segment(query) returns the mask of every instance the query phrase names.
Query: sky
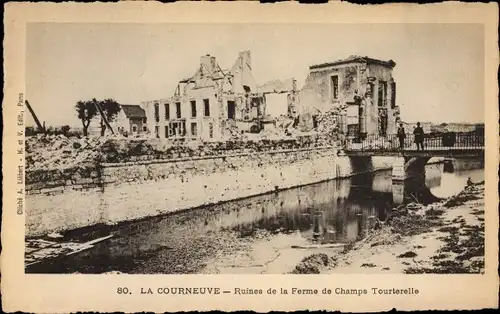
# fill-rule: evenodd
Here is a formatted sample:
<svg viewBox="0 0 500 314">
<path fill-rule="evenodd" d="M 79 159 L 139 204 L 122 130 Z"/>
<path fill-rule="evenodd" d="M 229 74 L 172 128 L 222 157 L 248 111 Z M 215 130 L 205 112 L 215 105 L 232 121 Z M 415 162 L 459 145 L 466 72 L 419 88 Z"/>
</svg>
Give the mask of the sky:
<svg viewBox="0 0 500 314">
<path fill-rule="evenodd" d="M 46 121 L 46 126 L 81 125 L 76 116 L 74 106 L 78 100 L 113 98 L 123 104 L 138 104 L 142 101 L 171 97 L 179 80 L 192 75 L 199 65 L 200 56 L 210 54 L 216 57 L 222 68 L 230 68 L 236 59 L 239 51 L 251 50 L 253 74 L 258 84 L 277 79 L 296 78 L 300 89 L 303 84 L 310 65 L 346 58 L 353 54 L 397 62 L 392 74 L 397 84 L 397 103 L 401 108 L 401 116 L 404 121 L 457 122 L 484 122 L 484 27 L 479 24 L 156 24 L 110 23 L 102 24 L 80 23 L 30 23 L 27 30 L 26 71 L 26 97 L 41 121 Z M 27 124 L 34 125 L 32 118 L 28 117 Z"/>
</svg>

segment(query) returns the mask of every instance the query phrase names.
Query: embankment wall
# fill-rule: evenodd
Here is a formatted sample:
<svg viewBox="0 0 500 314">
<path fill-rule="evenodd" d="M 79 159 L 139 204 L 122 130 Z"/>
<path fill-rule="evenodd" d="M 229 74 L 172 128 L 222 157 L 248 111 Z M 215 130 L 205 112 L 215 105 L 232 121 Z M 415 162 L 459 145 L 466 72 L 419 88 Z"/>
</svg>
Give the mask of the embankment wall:
<svg viewBox="0 0 500 314">
<path fill-rule="evenodd" d="M 338 156 L 334 147 L 321 148 L 285 150 L 266 152 L 245 153 L 220 156 L 139 161 L 123 163 L 102 163 L 84 174 L 78 171 L 63 179 L 53 180 L 45 178 L 44 182 L 31 182 L 26 185 L 26 233 L 29 237 L 79 228 L 102 223 L 109 224 L 175 212 L 205 205 L 213 204 L 337 178 L 346 177 L 359 173 L 392 168 L 392 157 L 374 157 L 368 162 L 360 162 L 353 164 L 348 157 Z"/>
</svg>

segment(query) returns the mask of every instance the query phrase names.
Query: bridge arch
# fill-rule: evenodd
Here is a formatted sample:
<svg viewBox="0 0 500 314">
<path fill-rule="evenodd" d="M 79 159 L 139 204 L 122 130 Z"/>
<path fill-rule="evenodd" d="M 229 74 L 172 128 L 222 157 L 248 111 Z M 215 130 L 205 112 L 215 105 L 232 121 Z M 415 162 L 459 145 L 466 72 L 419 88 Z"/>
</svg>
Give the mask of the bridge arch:
<svg viewBox="0 0 500 314">
<path fill-rule="evenodd" d="M 405 174 L 405 178 L 411 178 L 415 177 L 416 178 L 425 177 L 425 166 L 427 163 L 431 158 L 432 157 L 405 157 L 404 170 Z"/>
</svg>

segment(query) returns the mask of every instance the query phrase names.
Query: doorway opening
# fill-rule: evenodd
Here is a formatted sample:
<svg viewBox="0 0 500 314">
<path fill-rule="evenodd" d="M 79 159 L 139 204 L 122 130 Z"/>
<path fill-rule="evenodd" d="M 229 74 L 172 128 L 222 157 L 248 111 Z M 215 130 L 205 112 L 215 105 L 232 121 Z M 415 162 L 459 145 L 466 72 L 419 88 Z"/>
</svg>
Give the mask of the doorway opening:
<svg viewBox="0 0 500 314">
<path fill-rule="evenodd" d="M 227 116 L 228 114 L 228 119 L 235 119 L 235 113 L 236 109 L 235 106 L 235 102 L 233 101 L 228 101 L 227 104 L 228 111 Z"/>
</svg>

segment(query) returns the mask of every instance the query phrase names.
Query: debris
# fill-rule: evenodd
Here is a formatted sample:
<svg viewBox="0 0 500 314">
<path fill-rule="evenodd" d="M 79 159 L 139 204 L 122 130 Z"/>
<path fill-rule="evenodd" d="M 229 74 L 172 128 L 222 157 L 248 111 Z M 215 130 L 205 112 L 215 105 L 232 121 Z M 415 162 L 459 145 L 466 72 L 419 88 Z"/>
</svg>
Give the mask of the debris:
<svg viewBox="0 0 500 314">
<path fill-rule="evenodd" d="M 342 243 L 335 243 L 333 244 L 320 244 L 302 245 L 292 245 L 291 248 L 302 249 L 315 249 L 322 248 L 320 249 L 327 248 L 344 248 L 346 244 Z"/>
<path fill-rule="evenodd" d="M 313 254 L 309 256 L 304 258 L 295 268 L 291 273 L 294 274 L 319 274 L 322 268 L 329 266 L 334 266 L 336 259 L 323 253 L 319 253 L 317 254 Z"/>
<path fill-rule="evenodd" d="M 413 258 L 417 256 L 417 254 L 415 252 L 409 251 L 407 252 L 406 252 L 397 256 L 399 258 Z"/>
<path fill-rule="evenodd" d="M 98 243 L 113 237 L 113 235 L 109 235 L 104 237 L 98 238 L 84 243 L 70 242 L 58 242 L 48 241 L 41 239 L 31 239 L 26 241 L 25 246 L 25 266 L 34 265 L 49 259 L 60 257 L 65 255 L 68 256 L 91 248 Z M 57 236 L 56 232 L 50 235 Z"/>
<path fill-rule="evenodd" d="M 457 232 L 459 228 L 455 226 L 446 226 L 444 227 L 440 227 L 442 228 L 437 229 L 437 231 L 442 232 Z"/>
<path fill-rule="evenodd" d="M 475 200 L 482 199 L 480 198 L 482 197 L 477 195 L 476 185 L 469 185 L 463 191 L 456 195 L 449 198 L 443 205 L 443 206 L 448 208 L 452 207 L 456 207 L 461 205 L 466 202 L 471 200 Z"/>
<path fill-rule="evenodd" d="M 443 214 L 444 212 L 444 210 L 434 209 L 435 208 L 431 208 L 425 211 L 425 215 L 430 216 L 439 216 Z"/>
<path fill-rule="evenodd" d="M 389 225 L 390 225 L 394 233 L 398 233 L 404 236 L 413 235 L 419 234 L 431 231 L 433 227 L 439 224 L 439 222 L 435 222 L 431 220 L 425 218 L 424 216 L 412 214 L 408 214 L 403 216 L 395 217 L 391 220 Z"/>
<path fill-rule="evenodd" d="M 57 233 L 53 232 L 55 233 L 51 233 L 47 235 L 47 237 L 52 238 L 62 238 L 63 236 L 61 234 Z"/>
<path fill-rule="evenodd" d="M 376 267 L 378 266 L 372 263 L 364 263 L 360 266 L 363 267 L 367 267 L 371 268 Z"/>
<path fill-rule="evenodd" d="M 81 166 L 85 164 L 96 164 L 100 156 L 99 148 L 110 138 L 108 136 L 102 137 L 91 137 L 85 138 L 71 137 L 67 137 L 63 135 L 49 135 L 39 134 L 35 136 L 26 137 L 25 145 L 26 157 L 26 168 L 27 174 L 39 171 L 44 171 L 57 169 L 61 171 Z M 30 178 L 27 178 L 28 183 Z"/>
</svg>

